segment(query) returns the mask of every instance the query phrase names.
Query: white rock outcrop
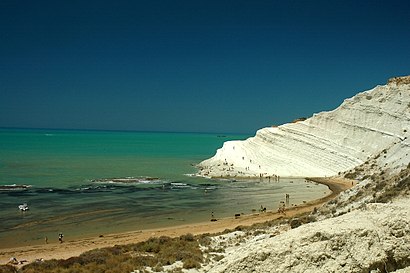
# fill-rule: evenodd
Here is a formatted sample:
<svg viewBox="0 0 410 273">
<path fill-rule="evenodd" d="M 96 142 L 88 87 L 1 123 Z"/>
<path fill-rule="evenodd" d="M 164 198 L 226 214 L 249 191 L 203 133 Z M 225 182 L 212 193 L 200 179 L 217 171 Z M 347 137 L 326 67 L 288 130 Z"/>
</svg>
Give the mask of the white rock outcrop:
<svg viewBox="0 0 410 273">
<path fill-rule="evenodd" d="M 215 156 L 202 162 L 198 165 L 199 175 L 212 177 L 261 176 L 309 177 L 318 176 L 332 176 L 355 167 L 385 150 L 393 149 L 397 153 L 390 153 L 390 158 L 385 161 L 392 168 L 401 168 L 409 163 L 410 143 L 408 139 L 410 132 L 410 76 L 390 79 L 387 85 L 377 86 L 371 90 L 360 93 L 353 97 L 344 101 L 338 108 L 332 111 L 319 113 L 308 119 L 286 124 L 280 126 L 260 129 L 255 136 L 243 141 L 228 141 L 216 152 Z"/>
<path fill-rule="evenodd" d="M 260 273 L 269 272 L 350 272 L 392 272 L 400 268 L 404 272 L 409 272 L 410 268 L 410 199 L 406 198 L 393 203 L 383 204 L 369 204 L 362 210 L 358 210 L 338 217 L 332 218 L 315 223 L 307 224 L 273 237 L 257 241 L 251 240 L 237 248 L 215 264 L 207 272 L 213 273 L 246 272 Z"/>
</svg>

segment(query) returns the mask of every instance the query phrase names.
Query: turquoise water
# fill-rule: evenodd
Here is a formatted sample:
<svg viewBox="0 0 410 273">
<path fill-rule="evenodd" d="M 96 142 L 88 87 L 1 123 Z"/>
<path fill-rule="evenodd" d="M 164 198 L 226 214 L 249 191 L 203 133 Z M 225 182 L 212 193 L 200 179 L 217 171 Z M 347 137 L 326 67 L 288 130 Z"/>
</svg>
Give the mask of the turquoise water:
<svg viewBox="0 0 410 273">
<path fill-rule="evenodd" d="M 308 184 L 303 180 L 290 180 L 284 179 L 279 182 L 259 181 L 243 181 L 213 180 L 189 176 L 196 171 L 194 165 L 207 158 L 211 157 L 225 141 L 233 139 L 246 139 L 248 135 L 179 133 L 117 132 L 46 130 L 23 130 L 1 129 L 0 134 L 0 186 L 18 184 L 30 185 L 30 188 L 20 189 L 3 188 L 0 192 L 0 247 L 5 247 L 43 243 L 45 235 L 52 242 L 59 232 L 64 232 L 66 240 L 83 237 L 96 236 L 100 234 L 175 225 L 209 220 L 212 211 L 216 217 L 229 217 L 237 213 L 250 213 L 262 204 L 269 209 L 275 209 L 286 193 L 291 193 L 291 202 L 296 204 L 323 196 L 327 190 L 323 185 Z M 24 212 L 19 211 L 17 206 L 26 202 L 31 210 Z M 125 179 L 128 183 L 120 183 Z"/>
<path fill-rule="evenodd" d="M 197 163 L 201 160 L 212 155 L 215 151 L 225 140 L 234 139 L 240 139 L 246 137 L 242 135 L 230 135 L 226 137 L 210 134 L 166 133 L 127 132 L 64 131 L 1 130 L 0 135 L 0 166 L 1 184 L 11 183 L 61 187 L 83 184 L 87 179 L 133 176 L 150 176 L 171 179 L 185 179 L 184 174 L 196 172 L 190 164 Z"/>
</svg>

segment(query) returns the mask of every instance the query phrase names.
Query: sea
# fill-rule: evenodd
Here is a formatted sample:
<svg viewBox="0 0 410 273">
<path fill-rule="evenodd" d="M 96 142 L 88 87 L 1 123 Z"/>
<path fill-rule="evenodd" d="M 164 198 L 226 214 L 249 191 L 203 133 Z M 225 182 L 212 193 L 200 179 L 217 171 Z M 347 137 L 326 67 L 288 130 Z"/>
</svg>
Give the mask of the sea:
<svg viewBox="0 0 410 273">
<path fill-rule="evenodd" d="M 271 181 L 264 179 L 212 179 L 195 176 L 197 164 L 203 160 L 213 156 L 225 141 L 246 139 L 251 135 L 235 134 L 152 132 L 91 131 L 69 130 L 31 129 L 0 129 L 0 248 L 42 244 L 47 236 L 49 242 L 58 242 L 58 233 L 63 233 L 65 240 L 94 237 L 106 234 L 165 227 L 207 221 L 212 218 L 233 217 L 236 213 L 249 214 L 257 212 L 261 206 L 274 210 L 285 200 L 285 193 L 290 195 L 288 207 L 322 197 L 329 193 L 328 187 L 296 178 L 282 178 L 278 181 Z M 27 204 L 29 210 L 21 211 L 19 205 Z"/>
</svg>

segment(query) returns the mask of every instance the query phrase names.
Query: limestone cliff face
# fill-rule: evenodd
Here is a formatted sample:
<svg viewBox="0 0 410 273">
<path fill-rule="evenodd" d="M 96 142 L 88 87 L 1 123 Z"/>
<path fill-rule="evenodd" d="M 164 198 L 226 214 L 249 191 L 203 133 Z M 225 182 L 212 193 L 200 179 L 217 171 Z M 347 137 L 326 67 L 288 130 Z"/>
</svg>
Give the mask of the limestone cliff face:
<svg viewBox="0 0 410 273">
<path fill-rule="evenodd" d="M 393 203 L 383 204 L 368 204 L 362 209 L 338 217 L 332 218 L 316 223 L 307 224 L 276 236 L 267 235 L 258 240 L 252 240 L 227 253 L 225 257 L 206 272 L 218 273 L 222 272 L 226 273 L 247 272 L 257 273 L 268 272 L 382 272 L 410 272 L 410 259 L 409 255 L 410 241 L 410 203 L 408 198 Z"/>
<path fill-rule="evenodd" d="M 318 176 L 331 176 L 353 168 L 363 163 L 369 159 L 389 150 L 389 156 L 385 164 L 392 168 L 399 168 L 409 163 L 410 156 L 404 156 L 410 153 L 410 145 L 408 138 L 410 131 L 410 76 L 390 79 L 388 85 L 378 86 L 371 90 L 360 93 L 351 98 L 345 100 L 336 110 L 315 114 L 306 120 L 274 127 L 260 129 L 255 136 L 243 141 L 231 141 L 224 143 L 223 147 L 217 151 L 216 156 L 199 163 L 200 175 L 217 177 L 222 176 L 288 176 L 295 177 Z M 394 154 L 400 152 L 400 157 Z"/>
</svg>

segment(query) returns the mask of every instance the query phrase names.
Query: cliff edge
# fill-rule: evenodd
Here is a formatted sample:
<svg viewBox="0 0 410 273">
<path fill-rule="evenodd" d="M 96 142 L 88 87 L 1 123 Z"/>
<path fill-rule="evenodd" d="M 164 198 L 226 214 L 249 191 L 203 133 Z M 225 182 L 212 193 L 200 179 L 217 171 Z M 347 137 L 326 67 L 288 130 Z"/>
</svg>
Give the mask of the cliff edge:
<svg viewBox="0 0 410 273">
<path fill-rule="evenodd" d="M 209 177 L 274 177 L 278 176 L 295 177 L 314 177 L 333 176 L 354 168 L 385 151 L 393 149 L 395 152 L 385 162 L 390 169 L 399 169 L 409 163 L 410 158 L 403 155 L 410 153 L 410 143 L 408 139 L 410 132 L 410 76 L 390 78 L 388 83 L 360 93 L 351 98 L 345 100 L 339 107 L 332 111 L 318 113 L 307 119 L 274 127 L 265 128 L 258 130 L 255 136 L 242 141 L 227 141 L 216 153 L 212 158 L 205 160 L 198 165 L 199 170 L 198 175 Z"/>
</svg>

